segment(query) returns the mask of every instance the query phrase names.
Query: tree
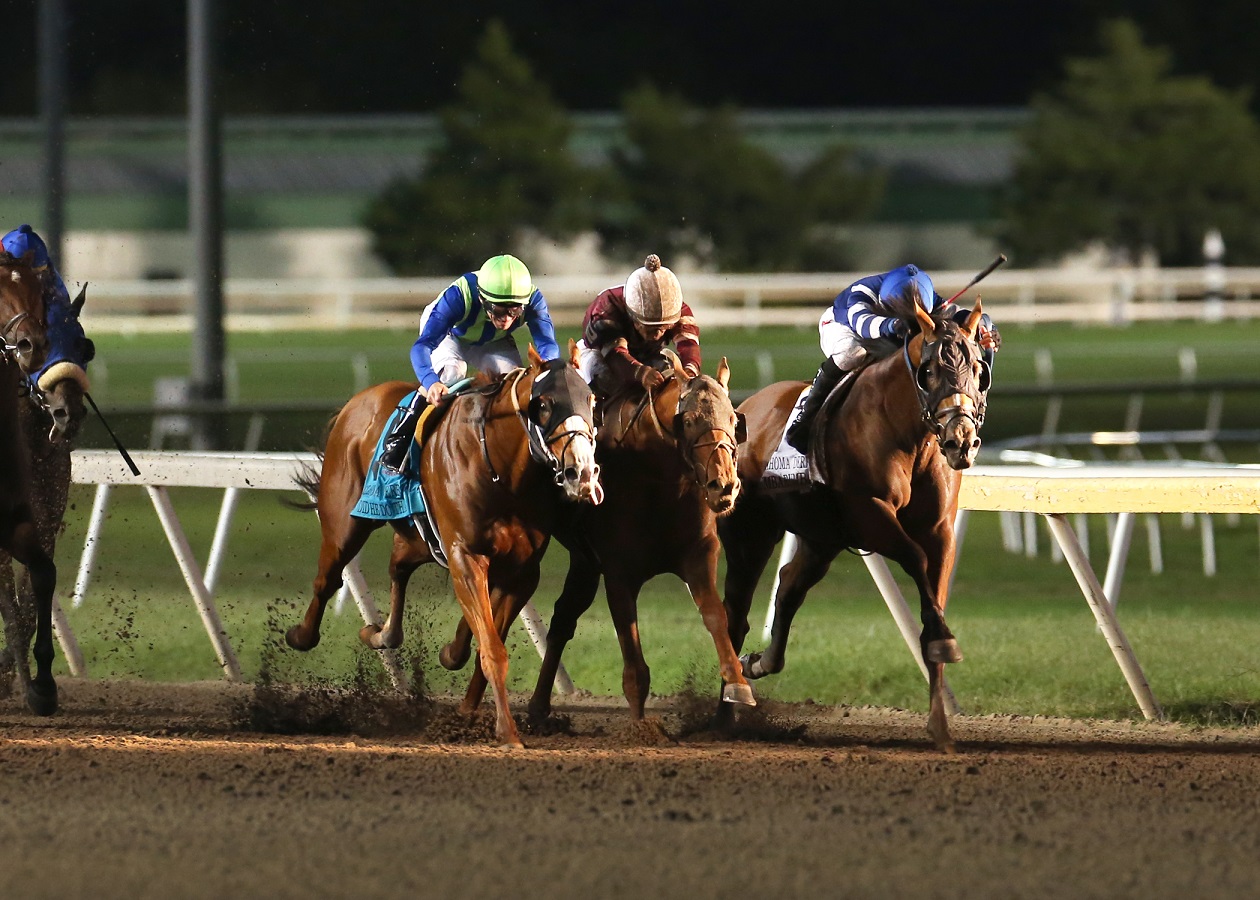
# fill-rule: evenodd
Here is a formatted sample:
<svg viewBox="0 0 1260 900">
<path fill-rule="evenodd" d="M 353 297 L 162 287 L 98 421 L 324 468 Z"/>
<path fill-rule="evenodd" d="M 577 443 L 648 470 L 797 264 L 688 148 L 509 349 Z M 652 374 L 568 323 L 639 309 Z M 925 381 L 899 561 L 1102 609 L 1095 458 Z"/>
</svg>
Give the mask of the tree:
<svg viewBox="0 0 1260 900">
<path fill-rule="evenodd" d="M 1102 55 L 1068 61 L 1065 78 L 1056 90 L 1033 99 L 1034 118 L 1021 137 L 1021 147 L 1000 230 L 1003 242 L 1025 262 L 1052 259 L 1097 241 L 1133 260 L 1152 250 L 1164 264 L 1183 265 L 1200 262 L 1204 232 L 1216 226 L 1222 232 L 1233 262 L 1260 262 L 1260 236 L 1253 224 L 1260 211 L 1260 130 L 1248 111 L 1246 94 L 1221 90 L 1204 77 L 1171 75 L 1168 52 L 1145 45 L 1135 24 L 1119 19 L 1102 27 Z"/>
<path fill-rule="evenodd" d="M 598 226 L 608 248 L 633 258 L 651 250 L 673 257 L 684 254 L 727 270 L 761 270 L 802 265 L 837 249 L 819 230 L 822 223 L 860 219 L 872 211 L 882 192 L 882 180 L 859 172 L 848 149 L 836 147 L 799 173 L 791 173 L 773 154 L 749 141 L 741 134 L 733 107 L 698 110 L 649 86 L 628 95 L 622 108 L 628 145 L 612 153 L 621 196 Z"/>
<path fill-rule="evenodd" d="M 461 269 L 494 255 L 514 250 L 524 236 L 532 231 L 561 241 L 588 227 L 591 217 L 591 182 L 567 150 L 571 127 L 567 114 L 554 103 L 546 87 L 535 78 L 527 62 L 514 53 L 506 30 L 497 20 L 490 23 L 459 83 L 459 101 L 441 111 L 444 145 L 432 155 L 421 176 L 392 182 L 371 204 L 364 221 L 374 238 L 374 249 L 396 272 L 407 274 Z"/>
</svg>

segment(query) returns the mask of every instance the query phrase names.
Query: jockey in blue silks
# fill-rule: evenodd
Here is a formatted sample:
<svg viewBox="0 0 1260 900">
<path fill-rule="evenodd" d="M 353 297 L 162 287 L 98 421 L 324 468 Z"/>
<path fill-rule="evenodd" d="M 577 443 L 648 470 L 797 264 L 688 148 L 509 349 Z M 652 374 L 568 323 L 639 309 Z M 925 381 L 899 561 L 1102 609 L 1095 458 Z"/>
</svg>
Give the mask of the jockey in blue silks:
<svg viewBox="0 0 1260 900">
<path fill-rule="evenodd" d="M 63 281 L 56 269 L 44 241 L 27 223 L 0 238 L 3 249 L 15 258 L 24 258 L 28 252 L 34 252 L 30 262 L 40 281 L 45 302 L 47 335 L 49 340 L 49 352 L 43 368 L 28 377 L 32 385 L 47 389 L 62 379 L 71 378 L 78 381 L 84 391 L 90 390 L 86 368 L 95 351 L 93 343 L 86 336 Z"/>
<path fill-rule="evenodd" d="M 901 343 L 907 335 L 907 324 L 891 313 L 890 302 L 916 295 L 920 306 L 929 314 L 947 303 L 936 291 L 930 276 L 914 265 L 904 265 L 884 273 L 867 276 L 856 281 L 839 293 L 819 321 L 820 345 L 825 358 L 816 375 L 801 415 L 787 431 L 786 441 L 802 453 L 807 452 L 810 426 L 828 396 L 846 375 L 857 371 L 867 362 L 868 352 L 860 341 L 884 339 Z M 989 366 L 1000 340 L 987 313 L 982 315 L 977 337 Z M 951 306 L 947 313 L 960 321 L 966 320 L 969 310 L 952 311 Z"/>
<path fill-rule="evenodd" d="M 526 265 L 514 256 L 504 254 L 488 259 L 477 272 L 463 274 L 423 310 L 420 332 L 411 349 L 411 361 L 420 386 L 405 414 L 400 416 L 385 441 L 381 459 L 382 467 L 398 473 L 403 467 L 424 402 L 436 405 L 448 391 L 448 385 L 466 376 L 469 364 L 485 374 L 503 374 L 523 365 L 513 334 L 523 325 L 527 326 L 540 357 L 549 362 L 561 356 L 546 301 L 534 284 Z"/>
</svg>

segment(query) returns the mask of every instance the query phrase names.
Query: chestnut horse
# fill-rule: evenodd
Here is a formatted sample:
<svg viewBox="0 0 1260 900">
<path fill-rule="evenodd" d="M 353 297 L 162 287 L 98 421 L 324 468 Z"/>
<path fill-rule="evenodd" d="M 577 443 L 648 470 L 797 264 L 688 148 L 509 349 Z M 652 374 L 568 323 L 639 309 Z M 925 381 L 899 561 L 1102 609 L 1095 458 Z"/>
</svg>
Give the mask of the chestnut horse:
<svg viewBox="0 0 1260 900">
<path fill-rule="evenodd" d="M 673 366 L 665 385 L 654 393 L 633 389 L 605 402 L 597 450 L 606 497 L 602 506 L 569 508 L 554 535 L 570 552 L 569 570 L 550 625 L 545 655 L 529 708 L 530 720 L 538 724 L 550 715 L 552 690 L 563 650 L 574 634 L 578 618 L 593 604 L 602 572 L 608 603 L 623 655 L 623 689 L 634 721 L 643 722 L 651 675 L 642 653 L 637 620 L 637 597 L 644 583 L 658 574 L 673 573 L 684 581 L 717 648 L 724 701 L 756 705 L 729 637 L 726 613 L 717 589 L 717 567 L 720 548 L 715 521 L 733 509 L 741 487 L 737 471 L 737 447 L 744 425 L 732 407 L 727 387 L 730 371 L 723 357 L 715 379 L 703 374 L 689 380 L 676 355 L 666 352 Z M 449 668 L 459 668 L 468 660 L 470 632 L 466 622 L 461 622 L 455 639 L 443 649 L 439 659 Z M 487 682 L 477 670 L 466 694 L 463 710 L 470 713 L 478 704 Z M 503 636 L 520 609 L 496 610 Z"/>
<path fill-rule="evenodd" d="M 33 465 L 18 406 L 26 404 L 27 377 L 41 368 L 48 352 L 43 293 L 37 273 L 30 267 L 30 254 L 20 260 L 0 251 L 0 338 L 3 342 L 0 370 L 0 549 L 27 568 L 34 596 L 35 620 L 34 655 L 37 667 L 36 677 L 26 685 L 27 705 L 38 715 L 51 715 L 57 709 L 57 688 L 51 669 L 54 652 L 52 626 L 52 604 L 57 572 L 51 554 L 43 548 L 29 490 Z"/>
<path fill-rule="evenodd" d="M 916 583 L 921 602 L 921 651 L 929 672 L 929 733 L 940 750 L 953 751 L 944 702 L 944 665 L 963 658 L 944 617 L 955 550 L 953 525 L 962 470 L 974 464 L 990 376 L 976 339 L 982 306 L 978 303 L 962 325 L 944 316 L 933 318 L 916 305 L 916 331 L 901 350 L 861 370 L 845 398 L 842 383 L 822 410 L 811 437 L 811 453 L 821 465 L 826 483 L 801 491 L 770 494 L 759 484 L 803 386 L 798 382 L 778 383 L 760 390 L 738 408 L 747 417 L 749 440 L 739 466 L 745 492 L 733 513 L 718 522 L 726 557 L 725 600 L 735 648 L 743 647 L 754 590 L 777 543 L 788 530 L 799 536 L 797 553 L 781 570 L 770 645 L 763 653 L 744 656 L 745 675 L 756 678 L 782 670 L 791 622 L 809 590 L 822 579 L 836 555 L 844 548 L 875 552 L 897 562 Z"/>
<path fill-rule="evenodd" d="M 71 482 L 71 450 L 87 412 L 84 396 L 88 383 L 85 367 L 95 353 L 90 340 L 74 332 L 72 346 L 58 347 L 60 359 L 42 373 L 27 402 L 19 402 L 17 410 L 28 457 L 31 461 L 28 486 L 31 505 L 43 549 L 51 557 L 61 530 Z M 0 695 L 7 695 L 15 671 L 23 690 L 28 690 L 31 680 L 28 659 L 30 644 L 34 631 L 36 602 L 29 574 L 15 580 L 9 554 L 0 550 L 0 614 L 4 622 L 6 647 L 0 654 Z M 70 306 L 73 316 L 79 317 L 85 301 L 85 288 Z"/>
<path fill-rule="evenodd" d="M 540 563 L 561 508 L 569 501 L 597 503 L 603 497 L 594 458 L 593 395 L 577 371 L 577 350 L 571 341 L 569 360 L 544 363 L 531 344 L 528 368 L 517 369 L 480 390 L 454 396 L 421 450 L 420 479 L 452 577 L 454 590 L 465 619 L 473 624 L 482 669 L 488 673 L 496 702 L 496 736 L 505 746 L 523 746 L 509 709 L 506 685 L 508 658 L 494 621 L 491 596 L 523 605 L 538 585 Z M 322 532 L 322 543 L 313 597 L 303 620 L 286 633 L 288 646 L 305 651 L 316 647 L 326 603 L 341 586 L 343 569 L 363 547 L 369 535 L 386 522 L 352 516 L 383 427 L 414 384 L 391 381 L 356 394 L 332 419 L 319 475 L 300 484 L 315 494 Z M 384 626 L 367 625 L 360 633 L 361 640 L 377 649 L 401 646 L 405 588 L 416 567 L 435 558 L 411 519 L 393 520 L 394 546 L 390 561 L 391 606 Z"/>
</svg>

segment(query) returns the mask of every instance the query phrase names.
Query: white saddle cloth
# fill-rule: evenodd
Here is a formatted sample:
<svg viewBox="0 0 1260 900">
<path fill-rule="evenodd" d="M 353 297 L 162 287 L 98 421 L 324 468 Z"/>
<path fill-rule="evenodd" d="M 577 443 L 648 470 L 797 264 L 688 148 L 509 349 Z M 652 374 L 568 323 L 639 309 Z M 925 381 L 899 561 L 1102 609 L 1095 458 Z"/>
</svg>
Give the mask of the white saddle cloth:
<svg viewBox="0 0 1260 900">
<path fill-rule="evenodd" d="M 811 483 L 808 460 L 806 456 L 788 444 L 786 440 L 787 430 L 799 419 L 811 386 L 807 386 L 798 397 L 791 416 L 789 416 L 778 446 L 770 458 L 762 478 L 761 487 L 768 492 L 775 492 L 807 489 Z"/>
</svg>

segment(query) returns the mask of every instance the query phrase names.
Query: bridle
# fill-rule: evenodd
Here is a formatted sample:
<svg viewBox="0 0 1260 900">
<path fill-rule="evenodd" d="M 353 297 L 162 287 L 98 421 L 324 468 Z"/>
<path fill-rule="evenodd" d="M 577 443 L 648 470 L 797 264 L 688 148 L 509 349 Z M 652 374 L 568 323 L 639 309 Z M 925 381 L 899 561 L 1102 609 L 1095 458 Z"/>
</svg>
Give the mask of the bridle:
<svg viewBox="0 0 1260 900">
<path fill-rule="evenodd" d="M 3 342 L 2 349 L 0 349 L 6 362 L 12 362 L 16 364 L 19 362 L 18 349 L 18 344 L 12 342 L 11 334 L 23 320 L 30 317 L 30 312 L 22 311 L 10 318 L 0 330 L 0 338 Z"/>
<path fill-rule="evenodd" d="M 589 426 L 587 430 L 570 428 L 562 430 L 553 424 L 558 414 L 554 406 L 546 422 L 537 421 L 542 399 L 547 392 L 546 385 L 560 371 L 558 366 L 544 371 L 534 379 L 528 410 L 522 409 L 517 393 L 518 384 L 528 371 L 523 368 L 515 369 L 503 381 L 502 388 L 509 391 L 513 409 L 526 432 L 531 459 L 551 469 L 554 483 L 560 487 L 565 481 L 563 460 L 573 442 L 579 438 L 591 441 L 593 454 L 595 444 L 594 427 L 585 415 L 581 417 Z M 479 437 L 485 462 L 490 471 L 492 482 L 498 482 L 500 478 L 490 458 L 487 442 L 486 429 L 489 410 L 488 404 L 479 424 Z M 565 411 L 580 415 L 581 405 L 577 403 L 572 385 L 564 384 L 559 391 L 569 401 L 568 405 L 558 404 Z M 563 440 L 563 446 L 558 454 L 551 449 L 552 445 Z M 564 413 L 560 420 L 560 426 L 571 417 Z M 599 470 L 597 465 L 594 472 L 597 478 Z"/>
<path fill-rule="evenodd" d="M 677 373 L 669 372 L 666 377 L 679 383 L 679 393 L 675 408 L 673 433 L 664 427 L 656 410 L 655 399 L 650 389 L 645 391 L 643 398 L 637 406 L 628 424 L 622 431 L 621 440 L 628 434 L 644 411 L 650 412 L 651 420 L 658 432 L 673 441 L 684 461 L 690 465 L 697 477 L 697 483 L 703 486 L 708 479 L 708 471 L 714 457 L 723 447 L 730 453 L 733 465 L 737 465 L 738 444 L 734 433 L 722 428 L 711 428 L 688 443 L 682 433 L 683 405 L 689 394 L 685 385 L 678 381 Z M 705 446 L 711 448 L 702 463 L 695 462 L 694 454 Z"/>
<path fill-rule="evenodd" d="M 908 335 L 903 344 L 903 357 L 914 385 L 921 409 L 922 420 L 929 431 L 940 441 L 944 439 L 947 426 L 958 417 L 970 419 L 978 433 L 984 423 L 987 406 L 987 393 L 991 385 L 992 376 L 989 364 L 981 358 L 981 372 L 978 386 L 952 384 L 946 385 L 939 400 L 933 404 L 927 380 L 932 364 L 939 360 L 941 339 L 928 342 L 925 335 L 917 369 L 912 363 L 909 350 L 912 336 Z"/>
</svg>

